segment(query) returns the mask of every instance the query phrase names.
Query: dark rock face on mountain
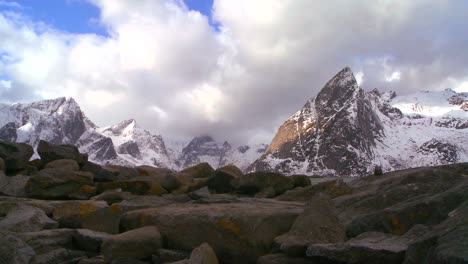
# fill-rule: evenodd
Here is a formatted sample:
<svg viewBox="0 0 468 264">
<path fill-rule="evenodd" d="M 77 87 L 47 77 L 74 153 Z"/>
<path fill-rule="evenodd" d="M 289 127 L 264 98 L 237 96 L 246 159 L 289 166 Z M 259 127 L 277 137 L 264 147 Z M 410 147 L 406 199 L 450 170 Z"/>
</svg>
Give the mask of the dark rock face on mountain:
<svg viewBox="0 0 468 264">
<path fill-rule="evenodd" d="M 332 78 L 315 97 L 307 101 L 305 106 L 282 124 L 265 154 L 252 164 L 246 171 L 274 171 L 292 174 L 312 174 L 324 176 L 361 176 L 370 174 L 377 165 L 385 171 L 397 170 L 414 167 L 451 163 L 465 161 L 468 154 L 468 144 L 462 138 L 468 138 L 468 116 L 461 106 L 468 99 L 468 95 L 450 90 L 439 92 L 422 92 L 413 96 L 398 97 L 395 92 L 381 93 L 375 89 L 367 93 L 359 87 L 350 69 L 345 68 Z M 448 109 L 445 114 L 439 116 L 441 109 Z"/>
<path fill-rule="evenodd" d="M 8 123 L 0 129 L 0 141 L 12 142 L 16 142 L 17 136 L 16 128 L 17 129 L 15 122 L 11 122 L 9 123 Z"/>
<path fill-rule="evenodd" d="M 329 81 L 314 99 L 307 101 L 303 108 L 281 126 L 266 153 L 262 158 L 252 165 L 251 170 L 272 170 L 286 172 L 301 170 L 309 174 L 319 170 L 321 174 L 342 175 L 357 175 L 366 173 L 369 161 L 373 156 L 373 148 L 376 144 L 375 139 L 381 136 L 383 132 L 381 121 L 372 109 L 371 103 L 364 92 L 358 85 L 350 69 L 345 68 Z M 281 161 L 273 167 L 266 161 L 270 156 Z M 296 164 L 296 160 L 303 164 Z"/>
<path fill-rule="evenodd" d="M 182 168 L 186 168 L 204 162 L 209 163 L 212 167 L 217 168 L 232 164 L 233 164 L 244 170 L 254 161 L 258 158 L 266 151 L 266 144 L 260 144 L 249 146 L 250 145 L 234 146 L 226 141 L 222 142 L 218 142 L 209 136 L 202 136 L 200 137 L 196 137 L 189 142 L 182 150 L 178 157 L 175 159 L 175 163 Z"/>
</svg>

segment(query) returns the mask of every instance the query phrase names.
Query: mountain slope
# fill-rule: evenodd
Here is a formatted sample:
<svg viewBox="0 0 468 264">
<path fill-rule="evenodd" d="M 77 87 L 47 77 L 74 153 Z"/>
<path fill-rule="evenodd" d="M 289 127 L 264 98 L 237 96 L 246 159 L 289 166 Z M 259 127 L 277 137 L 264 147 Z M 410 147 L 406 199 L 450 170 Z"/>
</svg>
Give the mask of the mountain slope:
<svg viewBox="0 0 468 264">
<path fill-rule="evenodd" d="M 437 101 L 437 106 L 446 105 L 449 110 L 439 117 L 405 114 L 395 106 L 400 106 L 402 102 L 408 101 L 418 105 L 423 103 L 409 99 L 396 97 L 396 93 L 386 93 L 382 95 L 377 91 L 365 92 L 358 85 L 351 70 L 345 67 L 327 83 L 315 98 L 308 100 L 304 107 L 283 123 L 264 155 L 248 167 L 248 171 L 263 170 L 277 171 L 291 174 L 296 173 L 315 174 L 325 176 L 358 176 L 368 174 L 375 165 L 381 165 L 386 170 L 391 170 L 456 162 L 467 160 L 468 142 L 465 142 L 468 137 L 468 120 L 459 117 L 465 113 L 464 104 L 466 98 L 464 94 L 456 94 L 445 95 L 445 102 L 437 92 L 430 96 L 444 102 Z M 421 109 L 435 109 L 426 106 Z"/>
</svg>

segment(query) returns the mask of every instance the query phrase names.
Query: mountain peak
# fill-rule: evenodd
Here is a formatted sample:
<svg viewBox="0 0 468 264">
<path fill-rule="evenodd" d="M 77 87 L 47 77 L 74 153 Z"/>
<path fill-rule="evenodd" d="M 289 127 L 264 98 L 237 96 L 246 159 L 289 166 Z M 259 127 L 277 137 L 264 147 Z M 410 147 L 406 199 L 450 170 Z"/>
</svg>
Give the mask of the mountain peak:
<svg viewBox="0 0 468 264">
<path fill-rule="evenodd" d="M 136 127 L 137 129 L 137 124 L 135 119 L 129 119 L 122 121 L 115 125 L 108 127 L 105 128 L 101 131 L 106 132 L 110 132 L 114 135 L 128 135 L 132 134 L 135 129 Z"/>
</svg>

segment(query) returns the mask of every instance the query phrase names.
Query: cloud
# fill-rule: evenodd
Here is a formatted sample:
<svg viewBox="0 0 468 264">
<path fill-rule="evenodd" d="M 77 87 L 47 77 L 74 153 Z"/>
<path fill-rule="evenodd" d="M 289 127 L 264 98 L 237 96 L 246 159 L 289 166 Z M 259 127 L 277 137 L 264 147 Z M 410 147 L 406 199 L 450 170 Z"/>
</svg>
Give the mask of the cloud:
<svg viewBox="0 0 468 264">
<path fill-rule="evenodd" d="M 468 2 L 453 0 L 449 1 L 363 0 L 349 1 L 337 0 L 324 2 L 304 0 L 214 0 L 212 19 L 220 28 L 214 29 L 205 15 L 189 9 L 182 0 L 138 1 L 91 0 L 101 11 L 98 23 L 108 31 L 106 36 L 64 32 L 22 15 L 21 12 L 0 12 L 0 76 L 8 76 L 11 88 L 0 88 L 0 96 L 4 101 L 27 100 L 73 95 L 91 119 L 103 127 L 127 118 L 136 118 L 141 125 L 170 138 L 188 138 L 202 134 L 210 134 L 221 140 L 227 139 L 239 142 L 262 140 L 268 142 L 280 124 L 320 90 L 327 80 L 345 66 L 351 66 L 365 89 L 396 90 L 399 94 L 420 90 L 440 90 L 451 86 L 463 91 L 468 77 L 468 61 L 466 25 Z"/>
</svg>

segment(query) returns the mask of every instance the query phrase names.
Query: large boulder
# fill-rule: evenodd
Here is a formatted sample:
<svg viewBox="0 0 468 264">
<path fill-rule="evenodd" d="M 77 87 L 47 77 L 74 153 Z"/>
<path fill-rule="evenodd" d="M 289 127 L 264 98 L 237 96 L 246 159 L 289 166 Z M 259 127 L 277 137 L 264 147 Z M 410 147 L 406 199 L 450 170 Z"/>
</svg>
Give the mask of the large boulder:
<svg viewBox="0 0 468 264">
<path fill-rule="evenodd" d="M 94 175 L 94 181 L 97 182 L 103 182 L 114 181 L 118 180 L 118 178 L 119 172 L 114 170 L 110 170 L 95 163 L 88 161 L 86 162 L 85 162 L 81 168 L 81 171 L 83 171 L 91 173 Z"/>
<path fill-rule="evenodd" d="M 215 170 L 213 169 L 209 163 L 205 162 L 185 169 L 180 172 L 183 173 L 190 175 L 194 178 L 208 178 L 212 176 Z"/>
<path fill-rule="evenodd" d="M 189 251 L 177 250 L 163 249 L 159 249 L 156 253 L 152 255 L 152 263 L 155 264 L 173 263 L 174 262 L 188 259 L 190 257 L 190 253 Z"/>
<path fill-rule="evenodd" d="M 235 187 L 237 192 L 248 194 L 254 194 L 265 190 L 269 188 L 274 191 L 274 196 L 279 195 L 290 189 L 294 188 L 294 181 L 290 178 L 279 173 L 269 172 L 255 172 L 239 176 L 235 181 Z"/>
<path fill-rule="evenodd" d="M 86 185 L 90 186 L 93 185 L 93 175 L 87 172 L 75 171 L 71 171 L 60 169 L 45 169 L 36 174 L 38 175 L 31 176 L 27 183 L 25 188 L 26 194 L 30 197 L 45 199 L 55 199 L 68 198 L 72 194 L 79 191 L 82 186 Z"/>
<path fill-rule="evenodd" d="M 10 264 L 8 263 L 17 264 L 27 264 L 31 263 L 32 258 L 36 255 L 33 249 L 16 235 L 12 233 L 4 231 L 0 231 L 0 263 L 5 264 Z"/>
<path fill-rule="evenodd" d="M 208 180 L 206 184 L 210 190 L 211 191 L 215 193 L 228 193 L 234 191 L 235 187 L 234 185 L 235 181 L 236 178 L 240 175 L 236 173 L 234 169 L 231 169 L 221 168 L 216 170 L 213 174 Z"/>
<path fill-rule="evenodd" d="M 296 218 L 303 210 L 302 205 L 297 204 L 270 201 L 260 202 L 217 204 L 173 204 L 158 208 L 143 209 L 127 212 L 120 220 L 121 231 L 152 225 L 157 226 L 164 237 L 169 248 L 174 248 L 190 250 L 205 242 L 209 243 L 215 251 L 218 257 L 226 263 L 255 263 L 257 258 L 269 252 L 274 238 L 288 231 Z"/>
<path fill-rule="evenodd" d="M 129 180 L 134 179 L 139 176 L 139 173 L 137 169 L 136 168 L 128 167 L 117 165 L 107 165 L 103 167 L 105 168 L 104 169 L 109 171 L 117 175 L 116 178 L 116 180 Z"/>
<path fill-rule="evenodd" d="M 209 244 L 205 243 L 203 243 L 203 244 L 193 250 L 191 254 L 189 259 L 176 262 L 174 263 L 181 264 L 218 264 L 218 260 L 216 255 L 214 251 Z"/>
<path fill-rule="evenodd" d="M 102 193 L 106 191 L 119 189 L 126 192 L 129 192 L 136 195 L 143 195 L 147 194 L 160 195 L 168 193 L 160 184 L 154 181 L 145 179 L 145 180 L 140 179 L 131 180 L 110 182 L 105 182 L 97 183 L 97 192 Z"/>
<path fill-rule="evenodd" d="M 74 242 L 80 250 L 91 252 L 100 252 L 101 246 L 104 240 L 110 238 L 111 235 L 106 233 L 94 231 L 86 229 L 77 229 L 75 233 L 73 235 L 73 240 Z"/>
<path fill-rule="evenodd" d="M 114 235 L 104 240 L 103 244 L 101 246 L 101 251 L 105 259 L 110 262 L 117 259 L 133 258 L 138 259 L 150 258 L 152 254 L 157 252 L 157 250 L 161 248 L 162 243 L 161 236 L 158 229 L 154 225 L 133 230 L 116 235 Z"/>
<path fill-rule="evenodd" d="M 56 205 L 52 212 L 52 218 L 58 222 L 62 228 L 82 228 L 85 219 L 99 210 L 108 207 L 104 201 L 65 201 Z"/>
<path fill-rule="evenodd" d="M 30 232 L 39 231 L 45 229 L 52 229 L 58 227 L 58 223 L 50 218 L 40 209 L 33 206 L 22 204 L 18 204 L 6 212 L 6 216 L 0 220 L 0 230 L 8 230 L 14 232 Z"/>
<path fill-rule="evenodd" d="M 301 188 L 297 188 L 290 190 L 279 196 L 275 198 L 283 201 L 308 201 L 318 194 L 321 193 L 328 195 L 331 198 L 335 198 L 344 195 L 350 194 L 353 192 L 352 188 L 341 179 L 336 179 L 338 180 L 334 180 L 322 182 L 315 185 L 305 187 Z"/>
<path fill-rule="evenodd" d="M 62 248 L 58 248 L 42 254 L 36 255 L 31 263 L 38 264 L 54 264 L 73 263 L 77 263 L 81 260 L 89 258 L 87 252 Z"/>
<path fill-rule="evenodd" d="M 86 162 L 86 158 L 82 155 L 80 153 L 77 147 L 72 145 L 62 144 L 60 145 L 54 144 L 41 140 L 38 145 L 37 151 L 42 160 L 46 163 L 56 160 L 65 159 L 70 159 L 75 160 L 79 164 L 83 164 Z"/>
<path fill-rule="evenodd" d="M 106 201 L 108 205 L 111 205 L 115 203 L 119 203 L 125 200 L 131 199 L 131 198 L 135 196 L 133 195 L 129 192 L 124 192 L 119 189 L 115 190 L 112 190 L 106 191 L 100 194 L 90 198 L 91 200 L 98 201 Z"/>
<path fill-rule="evenodd" d="M 464 201 L 468 199 L 468 180 L 466 176 L 468 169 L 468 163 L 464 163 L 426 168 L 419 168 L 387 173 L 382 176 L 371 176 L 362 178 L 350 183 L 354 189 L 352 194 L 338 197 L 334 199 L 341 220 L 346 226 L 348 236 L 353 237 L 368 231 L 377 231 L 396 234 L 403 234 L 416 224 L 435 225 L 445 220 L 450 212 L 456 208 Z"/>
<path fill-rule="evenodd" d="M 61 169 L 73 171 L 77 171 L 80 169 L 79 165 L 75 160 L 69 159 L 59 159 L 50 162 L 45 165 L 45 168 L 48 169 Z"/>
<path fill-rule="evenodd" d="M 305 175 L 293 175 L 289 177 L 293 180 L 294 183 L 294 187 L 306 187 L 311 185 L 311 182 L 309 176 Z"/>
<path fill-rule="evenodd" d="M 299 215 L 292 226 L 291 230 L 287 233 L 275 238 L 275 243 L 279 246 L 280 250 L 292 256 L 304 256 L 308 245 L 314 243 L 335 243 L 344 242 L 346 237 L 345 228 L 340 222 L 329 199 L 325 197 L 322 196 L 312 199 L 306 206 L 303 213 Z"/>
<path fill-rule="evenodd" d="M 35 232 L 19 233 L 18 236 L 26 243 L 32 247 L 36 254 L 41 254 L 46 253 L 52 251 L 56 249 L 65 248 L 72 249 L 74 245 L 73 236 L 76 231 L 72 229 L 53 229 L 49 230 L 44 230 Z"/>
<path fill-rule="evenodd" d="M 307 249 L 307 256 L 312 259 L 321 260 L 325 262 L 338 263 L 352 263 L 371 264 L 375 263 L 400 264 L 404 261 L 405 254 L 409 244 L 427 231 L 425 227 L 416 226 L 413 230 L 402 236 L 395 235 L 377 232 L 367 232 L 360 235 L 343 243 L 329 244 L 312 244 Z"/>
<path fill-rule="evenodd" d="M 22 143 L 15 143 L 1 142 L 0 140 L 0 156 L 4 161 L 6 170 L 11 171 L 16 171 L 24 169 L 27 167 L 29 159 L 31 158 L 34 152 L 32 146 Z"/>
<path fill-rule="evenodd" d="M 297 257 L 292 257 L 285 254 L 279 253 L 274 253 L 276 254 L 271 254 L 265 255 L 259 258 L 257 262 L 257 264 L 318 264 L 318 262 L 309 259 Z"/>
<path fill-rule="evenodd" d="M 421 236 L 415 241 L 409 245 L 405 258 L 404 264 L 447 264 L 468 263 L 468 200 L 450 213 L 448 218 L 439 225 L 435 226 L 432 230 Z"/>
<path fill-rule="evenodd" d="M 25 188 L 26 184 L 30 177 L 28 176 L 21 175 L 11 176 L 6 176 L 1 170 L 0 173 L 0 195 L 5 195 L 15 197 L 26 197 Z"/>
<path fill-rule="evenodd" d="M 4 172 L 6 171 L 6 167 L 5 162 L 3 159 L 3 158 L 0 157 L 0 172 Z"/>
<path fill-rule="evenodd" d="M 137 178 L 140 179 L 146 179 L 154 181 L 158 183 L 165 189 L 168 191 L 171 191 L 177 189 L 181 184 L 181 182 L 175 177 L 174 172 L 168 169 L 162 168 L 157 168 L 149 166 L 140 166 L 136 168 L 141 176 Z"/>
<path fill-rule="evenodd" d="M 102 208 L 85 215 L 82 223 L 83 228 L 106 233 L 113 234 L 117 234 L 119 231 L 119 224 L 120 218 L 124 211 L 123 211 L 122 207 L 118 204 L 114 204 L 108 207 Z"/>
</svg>

